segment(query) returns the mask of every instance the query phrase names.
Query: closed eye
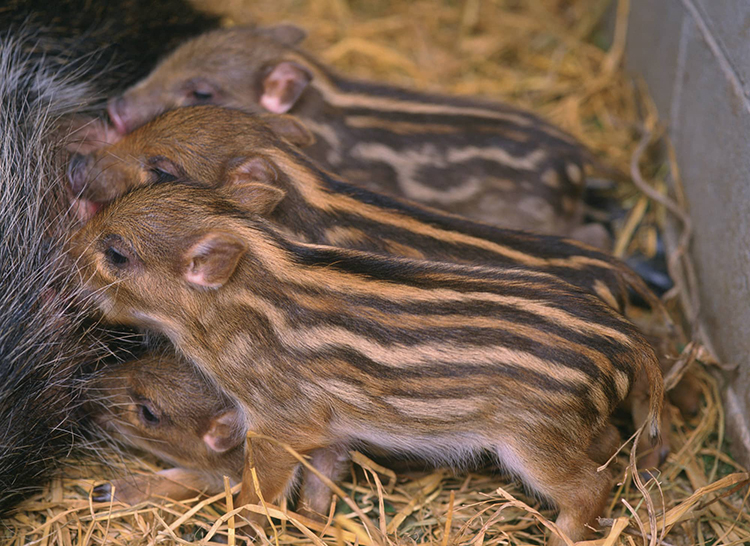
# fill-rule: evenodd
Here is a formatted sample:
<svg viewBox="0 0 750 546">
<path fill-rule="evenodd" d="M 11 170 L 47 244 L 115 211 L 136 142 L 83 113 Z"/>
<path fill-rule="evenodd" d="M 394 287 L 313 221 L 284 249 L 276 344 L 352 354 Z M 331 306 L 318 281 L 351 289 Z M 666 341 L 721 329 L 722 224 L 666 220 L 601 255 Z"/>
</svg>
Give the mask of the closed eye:
<svg viewBox="0 0 750 546">
<path fill-rule="evenodd" d="M 160 183 L 171 182 L 177 180 L 177 176 L 173 174 L 158 168 L 153 167 L 149 170 L 155 175 L 155 179 L 154 183 Z"/>
<path fill-rule="evenodd" d="M 121 267 L 128 264 L 129 260 L 128 257 L 112 247 L 108 247 L 104 252 L 105 257 L 110 264 L 117 267 Z"/>
<path fill-rule="evenodd" d="M 149 405 L 144 403 L 145 404 L 138 404 L 138 409 L 139 417 L 144 424 L 148 426 L 157 426 L 160 422 L 160 417 L 156 413 Z"/>
<path fill-rule="evenodd" d="M 197 77 L 185 81 L 183 85 L 183 93 L 188 104 L 205 104 L 215 102 L 217 98 L 221 95 L 220 89 L 214 82 L 202 77 Z"/>
<path fill-rule="evenodd" d="M 209 101 L 214 97 L 212 92 L 193 90 L 192 95 L 195 100 L 199 102 L 207 102 Z"/>
<path fill-rule="evenodd" d="M 125 241 L 118 235 L 111 234 L 103 238 L 101 244 L 101 250 L 104 262 L 109 266 L 110 270 L 121 272 L 131 268 L 133 266 L 137 265 L 138 259 L 131 245 Z"/>
<path fill-rule="evenodd" d="M 172 182 L 177 180 L 184 176 L 183 170 L 169 158 L 160 155 L 147 158 L 145 165 L 150 172 L 152 177 L 151 183 L 159 183 Z"/>
</svg>

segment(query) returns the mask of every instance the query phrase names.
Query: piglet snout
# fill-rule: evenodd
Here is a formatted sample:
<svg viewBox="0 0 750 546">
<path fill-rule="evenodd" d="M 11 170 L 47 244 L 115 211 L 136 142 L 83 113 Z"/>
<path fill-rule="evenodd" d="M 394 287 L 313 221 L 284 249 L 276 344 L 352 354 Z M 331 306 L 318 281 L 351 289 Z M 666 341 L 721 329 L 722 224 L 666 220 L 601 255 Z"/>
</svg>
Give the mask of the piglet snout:
<svg viewBox="0 0 750 546">
<path fill-rule="evenodd" d="M 86 172 L 87 160 L 86 156 L 79 154 L 73 154 L 69 162 L 67 172 L 69 183 L 74 195 L 79 195 L 85 187 L 86 183 Z"/>
<path fill-rule="evenodd" d="M 125 99 L 121 96 L 110 99 L 108 102 L 107 110 L 112 123 L 119 134 L 124 135 L 129 132 L 129 126 L 126 114 L 125 113 Z"/>
</svg>

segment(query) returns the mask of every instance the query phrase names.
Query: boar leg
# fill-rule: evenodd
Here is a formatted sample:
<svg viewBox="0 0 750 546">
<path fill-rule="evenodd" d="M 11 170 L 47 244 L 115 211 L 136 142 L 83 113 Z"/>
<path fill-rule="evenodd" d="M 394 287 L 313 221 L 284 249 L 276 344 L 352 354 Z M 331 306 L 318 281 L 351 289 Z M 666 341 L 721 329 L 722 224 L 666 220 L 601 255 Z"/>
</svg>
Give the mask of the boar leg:
<svg viewBox="0 0 750 546">
<path fill-rule="evenodd" d="M 249 504 L 260 505 L 261 501 L 258 493 L 258 489 L 265 503 L 273 504 L 288 490 L 290 483 L 294 478 L 299 463 L 297 459 L 280 446 L 263 439 L 254 439 L 246 444 L 245 464 L 243 472 L 241 489 L 235 506 L 241 506 Z M 244 510 L 241 516 L 263 528 L 267 522 L 266 514 Z M 254 533 L 249 526 L 245 526 L 242 531 L 252 537 Z M 253 480 L 252 473 L 253 468 L 257 476 L 258 484 L 257 490 Z"/>
<path fill-rule="evenodd" d="M 621 444 L 621 437 L 619 432 L 615 426 L 610 423 L 596 436 L 593 439 L 587 451 L 589 457 L 597 463 L 603 465 L 612 457 Z"/>
<path fill-rule="evenodd" d="M 693 416 L 697 414 L 700 409 L 700 403 L 702 390 L 700 380 L 689 369 L 678 383 L 668 394 L 670 400 L 680 411 L 684 416 Z"/>
<path fill-rule="evenodd" d="M 596 526 L 596 518 L 602 514 L 607 501 L 611 485 L 611 472 L 607 469 L 601 472 L 596 472 L 599 465 L 585 453 L 585 447 L 576 445 L 575 437 L 561 438 L 555 443 L 549 443 L 550 433 L 541 432 L 538 436 L 525 438 L 525 442 L 516 443 L 512 446 L 505 445 L 497 447 L 497 452 L 502 464 L 520 476 L 524 482 L 553 502 L 559 509 L 559 514 L 555 522 L 559 529 L 574 542 L 585 539 L 588 532 L 586 524 Z M 552 534 L 547 546 L 564 546 L 565 542 Z"/>
<path fill-rule="evenodd" d="M 328 515 L 332 498 L 332 491 L 318 476 L 307 468 L 304 467 L 299 502 L 298 513 L 312 519 L 322 519 Z M 350 457 L 346 446 L 337 446 L 337 447 L 317 449 L 310 453 L 310 464 L 330 481 L 337 482 L 346 471 Z"/>
<path fill-rule="evenodd" d="M 96 502 L 109 502 L 114 501 L 132 505 L 165 497 L 169 499 L 178 501 L 193 498 L 202 493 L 213 495 L 224 489 L 221 480 L 213 479 L 205 473 L 179 468 L 172 468 L 153 474 L 133 476 L 118 479 L 94 488 L 92 499 Z"/>
</svg>

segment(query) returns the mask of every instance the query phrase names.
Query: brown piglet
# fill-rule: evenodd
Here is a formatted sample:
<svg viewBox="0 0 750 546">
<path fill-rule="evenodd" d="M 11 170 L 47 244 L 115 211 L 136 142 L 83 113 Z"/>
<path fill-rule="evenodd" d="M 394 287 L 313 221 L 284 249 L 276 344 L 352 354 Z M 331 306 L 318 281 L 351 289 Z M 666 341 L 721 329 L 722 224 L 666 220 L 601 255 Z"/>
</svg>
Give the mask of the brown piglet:
<svg viewBox="0 0 750 546">
<path fill-rule="evenodd" d="M 246 432 L 237 409 L 226 395 L 170 349 L 164 349 L 135 360 L 109 365 L 98 372 L 87 387 L 90 400 L 84 409 L 98 428 L 93 431 L 106 439 L 150 453 L 175 466 L 152 475 L 139 475 L 123 477 L 94 488 L 94 498 L 97 502 L 115 500 L 131 504 L 162 496 L 177 500 L 194 497 L 201 492 L 216 493 L 224 489 L 223 476 L 228 476 L 235 484 L 240 482 L 244 458 L 243 449 Z"/>
<path fill-rule="evenodd" d="M 281 189 L 285 195 L 268 217 L 288 232 L 305 241 L 413 257 L 489 265 L 510 265 L 547 271 L 590 291 L 621 312 L 625 309 L 629 289 L 633 290 L 657 308 L 660 303 L 635 273 L 616 258 L 577 241 L 494 227 L 365 189 L 321 168 L 300 152 L 296 145 L 309 142 L 309 133 L 294 117 L 265 114 L 260 117 L 210 105 L 170 111 L 136 130 L 115 144 L 87 156 L 76 156 L 69 167 L 71 185 L 86 198 L 101 205 L 140 185 L 179 181 L 216 188 L 241 182 L 253 182 Z"/>
<path fill-rule="evenodd" d="M 492 268 L 397 257 L 298 241 L 263 218 L 274 202 L 283 198 L 276 189 L 260 200 L 258 184 L 237 184 L 220 190 L 168 183 L 135 189 L 102 210 L 72 238 L 70 248 L 87 292 L 108 321 L 161 332 L 241 409 L 241 426 L 258 435 L 246 447 L 239 505 L 278 500 L 288 490 L 300 463 L 284 446 L 328 463 L 362 442 L 396 454 L 411 454 L 439 463 L 459 463 L 488 450 L 500 464 L 558 507 L 557 528 L 574 540 L 583 539 L 606 503 L 611 481 L 590 452 L 592 441 L 608 436 L 610 413 L 626 397 L 639 371 L 649 377 L 650 403 L 646 434 L 653 440 L 658 437 L 663 385 L 655 353 L 633 324 L 600 300 L 549 273 L 511 267 Z M 260 525 L 266 518 L 254 513 L 247 517 Z M 549 543 L 558 546 L 564 541 L 553 535 Z"/>
<path fill-rule="evenodd" d="M 95 502 L 117 501 L 132 505 L 157 499 L 186 500 L 202 493 L 212 495 L 224 491 L 224 476 L 228 477 L 232 485 L 240 483 L 244 465 L 244 446 L 246 430 L 238 409 L 226 395 L 203 376 L 198 369 L 170 349 L 164 349 L 139 359 L 111 365 L 100 371 L 88 387 L 92 399 L 85 407 L 97 428 L 93 431 L 107 440 L 151 454 L 175 466 L 152 474 L 135 474 L 114 479 L 95 488 L 93 498 Z M 313 473 L 303 468 L 297 506 L 297 513 L 319 519 L 330 511 L 331 490 Z M 335 454 L 334 459 L 324 460 L 319 453 L 311 459 L 316 468 L 335 480 L 346 467 L 348 453 Z"/>
<path fill-rule="evenodd" d="M 508 105 L 464 97 L 429 94 L 376 83 L 348 79 L 337 74 L 297 47 L 305 32 L 288 24 L 265 28 L 231 28 L 212 31 L 187 42 L 163 60 L 149 76 L 109 103 L 110 118 L 122 133 L 129 132 L 167 110 L 185 106 L 213 104 L 255 113 L 290 113 L 300 118 L 317 139 L 305 152 L 322 166 L 349 180 L 392 195 L 408 198 L 461 216 L 513 229 L 522 229 L 604 243 L 606 234 L 600 225 L 582 226 L 585 150 L 571 136 L 534 115 Z"/>
<path fill-rule="evenodd" d="M 88 198 L 103 203 L 141 185 L 175 181 L 187 181 L 215 188 L 240 183 L 258 183 L 260 189 L 271 187 L 284 192 L 284 196 L 266 216 L 287 232 L 305 241 L 411 257 L 493 266 L 507 266 L 551 273 L 580 288 L 587 290 L 621 312 L 626 312 L 630 289 L 640 294 L 656 309 L 664 311 L 661 303 L 632 270 L 612 256 L 572 240 L 496 228 L 361 188 L 322 169 L 303 155 L 295 145 L 309 142 L 309 134 L 294 117 L 267 114 L 259 116 L 211 106 L 179 108 L 166 113 L 132 132 L 116 144 L 88 156 L 80 156 L 70 167 L 72 184 Z M 648 389 L 635 389 L 628 404 L 639 427 L 648 411 Z M 669 451 L 668 438 L 665 434 L 660 450 L 650 450 L 643 464 L 648 467 L 657 466 Z M 645 439 L 640 452 L 645 454 L 650 449 Z M 268 191 L 258 191 L 258 200 L 268 196 Z"/>
<path fill-rule="evenodd" d="M 238 447 L 245 441 L 245 432 L 237 409 L 223 392 L 207 381 L 196 367 L 169 349 L 143 358 L 107 366 L 89 386 L 89 392 L 94 395 L 86 408 L 99 430 L 107 440 L 146 452 L 175 466 L 153 474 L 137 474 L 115 479 L 95 488 L 93 498 L 97 502 L 117 501 L 132 505 L 158 499 L 184 500 L 202 493 L 209 495 L 218 494 L 224 490 L 223 476 L 229 477 L 232 484 L 240 482 L 244 464 L 243 451 Z M 330 512 L 331 493 L 327 486 L 312 472 L 305 468 L 302 472 L 297 512 L 319 520 Z M 591 444 L 587 453 L 595 462 L 603 464 L 612 456 L 614 447 L 619 445 L 620 437 L 616 429 L 609 425 Z M 347 461 L 346 453 L 341 453 L 329 462 L 319 455 L 311 460 L 315 468 L 334 480 Z M 407 469 L 414 463 L 413 458 L 396 460 L 387 456 L 387 464 Z M 372 454 L 372 446 L 358 446 Z M 424 461 L 419 461 L 418 467 L 430 466 Z M 374 452 L 375 457 L 390 454 Z"/>
</svg>

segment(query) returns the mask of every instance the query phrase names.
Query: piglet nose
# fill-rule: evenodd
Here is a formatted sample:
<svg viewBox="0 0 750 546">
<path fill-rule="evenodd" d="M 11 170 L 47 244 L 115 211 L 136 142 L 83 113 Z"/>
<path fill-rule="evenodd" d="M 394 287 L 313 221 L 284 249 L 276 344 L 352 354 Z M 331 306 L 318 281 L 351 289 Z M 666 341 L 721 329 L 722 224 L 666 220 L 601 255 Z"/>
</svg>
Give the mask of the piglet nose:
<svg viewBox="0 0 750 546">
<path fill-rule="evenodd" d="M 108 102 L 107 109 L 110 118 L 117 132 L 122 135 L 126 134 L 128 131 L 128 126 L 125 114 L 125 99 L 121 96 L 110 99 Z"/>
<path fill-rule="evenodd" d="M 86 168 L 87 160 L 86 156 L 79 154 L 74 154 L 71 158 L 68 167 L 67 172 L 69 183 L 74 195 L 80 194 L 86 185 Z"/>
</svg>

